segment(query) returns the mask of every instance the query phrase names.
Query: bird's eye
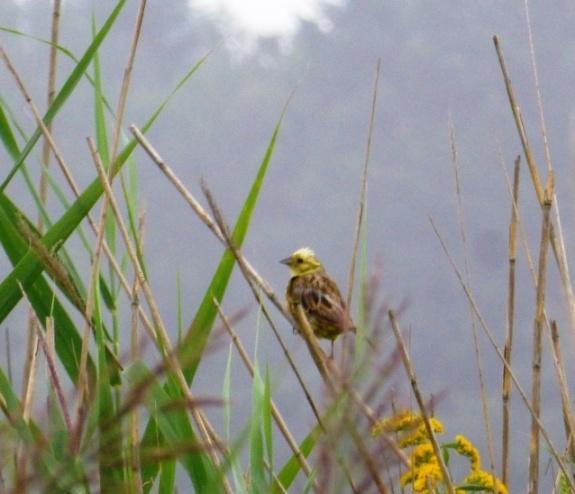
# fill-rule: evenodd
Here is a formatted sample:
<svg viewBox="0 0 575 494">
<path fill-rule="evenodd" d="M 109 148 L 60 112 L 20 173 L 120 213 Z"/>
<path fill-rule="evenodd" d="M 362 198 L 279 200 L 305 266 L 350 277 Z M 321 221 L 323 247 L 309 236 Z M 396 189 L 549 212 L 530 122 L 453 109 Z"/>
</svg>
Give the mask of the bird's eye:
<svg viewBox="0 0 575 494">
<path fill-rule="evenodd" d="M 298 258 L 296 262 L 300 264 L 304 261 L 303 260 L 302 258 Z"/>
</svg>

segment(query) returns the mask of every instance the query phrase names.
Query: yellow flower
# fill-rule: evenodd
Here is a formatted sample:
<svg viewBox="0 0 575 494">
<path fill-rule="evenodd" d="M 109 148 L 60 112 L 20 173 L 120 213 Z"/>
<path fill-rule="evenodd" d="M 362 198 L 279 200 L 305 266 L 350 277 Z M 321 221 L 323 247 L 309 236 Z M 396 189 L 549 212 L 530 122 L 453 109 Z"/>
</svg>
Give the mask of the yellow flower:
<svg viewBox="0 0 575 494">
<path fill-rule="evenodd" d="M 355 332 L 355 328 L 337 285 L 327 274 L 312 250 L 308 248 L 300 248 L 290 256 L 280 262 L 290 267 L 291 277 L 286 292 L 286 297 L 289 311 L 297 321 L 298 306 L 302 307 L 304 313 L 316 337 L 328 339 L 332 342 L 332 357 L 333 355 L 333 342 L 341 334 L 345 332 Z"/>
<path fill-rule="evenodd" d="M 437 485 L 443 478 L 439 464 L 435 455 L 431 444 L 426 443 L 417 446 L 413 449 L 410 461 L 410 469 L 400 477 L 400 485 L 404 487 L 412 483 L 413 492 L 417 493 L 430 494 L 435 489 Z"/>
<path fill-rule="evenodd" d="M 375 436 L 384 432 L 398 432 L 409 429 L 421 423 L 421 417 L 408 410 L 402 410 L 394 415 L 379 421 L 374 425 L 370 433 Z"/>
<path fill-rule="evenodd" d="M 413 481 L 413 470 L 410 469 L 402 474 L 400 478 L 400 485 L 401 487 L 405 487 L 405 486 Z"/>
<path fill-rule="evenodd" d="M 427 492 L 431 489 L 435 489 L 437 485 L 443 478 L 440 468 L 437 462 L 426 463 L 417 468 L 415 477 L 413 483 L 413 488 L 414 492 L 421 493 Z"/>
<path fill-rule="evenodd" d="M 399 448 L 405 448 L 417 445 L 430 440 L 427 431 L 426 424 L 422 421 L 420 425 L 411 433 L 405 436 L 399 443 Z M 430 418 L 429 420 L 431 428 L 435 433 L 443 433 L 444 430 L 443 425 L 440 421 L 434 418 Z"/>
<path fill-rule="evenodd" d="M 461 435 L 457 435 L 455 438 L 456 446 L 456 451 L 461 455 L 469 458 L 471 465 L 471 473 L 479 471 L 480 467 L 480 456 L 478 451 L 473 445 L 465 436 Z"/>
<path fill-rule="evenodd" d="M 483 487 L 485 491 L 492 492 L 499 494 L 508 494 L 508 491 L 505 485 L 498 479 L 491 474 L 482 470 L 478 470 L 471 473 L 464 481 L 467 484 Z M 460 490 L 461 493 L 465 491 Z"/>
<path fill-rule="evenodd" d="M 422 464 L 426 464 L 432 462 L 438 462 L 434 452 L 433 447 L 431 443 L 427 442 L 419 445 L 414 448 L 412 452 L 411 461 L 413 465 L 417 467 Z"/>
</svg>

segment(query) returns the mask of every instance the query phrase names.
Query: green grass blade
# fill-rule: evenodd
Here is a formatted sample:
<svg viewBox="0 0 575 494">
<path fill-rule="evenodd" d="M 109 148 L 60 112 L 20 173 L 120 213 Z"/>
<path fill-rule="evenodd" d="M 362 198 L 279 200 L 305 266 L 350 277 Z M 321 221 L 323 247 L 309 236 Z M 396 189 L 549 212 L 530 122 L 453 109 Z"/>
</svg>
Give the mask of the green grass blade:
<svg viewBox="0 0 575 494">
<path fill-rule="evenodd" d="M 281 487 L 274 482 L 271 493 L 275 494 L 280 494 L 286 491 L 288 492 L 293 482 L 301 470 L 301 467 L 298 460 L 295 455 L 293 455 L 286 463 L 277 476 L 278 481 L 281 485 Z M 313 450 L 321 433 L 320 427 L 316 426 L 304 439 L 299 446 L 300 451 L 302 452 L 303 456 L 307 458 Z"/>
<path fill-rule="evenodd" d="M 98 48 L 106 37 L 125 4 L 126 0 L 119 0 L 117 4 L 88 48 L 77 64 L 48 109 L 43 118 L 43 122 L 47 124 L 52 121 L 72 93 L 84 74 Z M 43 133 L 37 128 L 33 135 L 28 141 L 9 173 L 0 186 L 0 192 L 4 190 L 27 157 Z"/>
<path fill-rule="evenodd" d="M 268 482 L 266 478 L 266 469 L 264 460 L 265 456 L 265 451 L 263 433 L 262 429 L 264 385 L 256 363 L 254 370 L 254 374 L 252 382 L 252 410 L 250 424 L 250 450 L 249 454 L 250 460 L 250 492 L 256 494 L 264 492 L 268 492 Z"/>
<path fill-rule="evenodd" d="M 166 460 L 161 462 L 160 473 L 160 480 L 159 485 L 158 494 L 172 494 L 175 492 L 176 468 L 176 461 L 172 460 Z"/>
<path fill-rule="evenodd" d="M 269 368 L 267 366 L 265 376 L 262 403 L 262 426 L 266 449 L 266 454 L 268 463 L 272 472 L 274 471 L 273 439 L 272 428 L 272 413 L 271 384 L 269 372 Z"/>
<path fill-rule="evenodd" d="M 97 403 L 99 438 L 100 439 L 99 452 L 100 486 L 101 492 L 119 492 L 125 490 L 124 479 L 124 468 L 125 458 L 122 450 L 123 436 L 123 429 L 121 420 L 115 419 L 116 409 L 112 393 L 113 388 L 107 363 L 107 354 L 106 341 L 101 310 L 99 282 L 99 276 L 95 277 L 92 293 L 94 298 L 94 315 L 97 353 L 98 357 L 97 378 Z"/>
<path fill-rule="evenodd" d="M 230 343 L 227 362 L 224 375 L 222 390 L 223 407 L 222 408 L 225 433 L 224 437 L 227 445 L 232 443 L 231 432 L 231 417 L 232 411 L 231 407 L 232 369 L 232 365 L 233 345 Z M 241 474 L 242 469 L 241 467 L 239 455 L 230 455 L 229 461 L 236 494 L 246 494 L 247 492 L 243 478 Z"/>
</svg>

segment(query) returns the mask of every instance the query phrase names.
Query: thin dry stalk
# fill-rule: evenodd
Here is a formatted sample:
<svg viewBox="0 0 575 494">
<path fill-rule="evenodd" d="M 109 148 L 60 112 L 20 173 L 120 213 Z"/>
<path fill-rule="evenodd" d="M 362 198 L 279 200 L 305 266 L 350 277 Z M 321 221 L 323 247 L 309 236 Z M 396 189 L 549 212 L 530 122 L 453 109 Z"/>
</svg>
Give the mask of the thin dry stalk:
<svg viewBox="0 0 575 494">
<path fill-rule="evenodd" d="M 504 359 L 510 367 L 513 344 L 514 316 L 515 312 L 515 285 L 516 277 L 515 272 L 516 268 L 517 218 L 516 206 L 518 203 L 520 168 L 520 156 L 515 159 L 511 216 L 509 227 L 508 256 L 509 267 L 508 274 L 507 322 L 504 350 Z M 503 484 L 507 485 L 509 458 L 509 422 L 510 418 L 509 409 L 509 403 L 511 391 L 511 380 L 507 367 L 503 367 L 502 395 L 502 480 Z"/>
<path fill-rule="evenodd" d="M 54 321 L 53 317 L 48 317 L 46 321 L 46 335 L 42 332 L 37 324 L 35 326 L 36 331 L 40 344 L 45 355 L 50 379 L 63 415 L 65 425 L 69 433 L 73 430 L 72 422 L 69 414 L 65 396 L 56 368 L 57 362 L 55 356 L 53 343 L 48 342 L 53 341 L 54 329 Z"/>
<path fill-rule="evenodd" d="M 544 190 L 539 175 L 536 162 L 530 147 L 522 119 L 519 106 L 516 99 L 500 45 L 499 40 L 497 36 L 493 36 L 493 40 L 502 72 L 507 93 L 514 119 L 526 159 L 531 176 L 538 202 L 543 208 L 544 200 Z"/>
<path fill-rule="evenodd" d="M 107 170 L 111 172 L 113 167 L 111 165 L 115 161 L 119 146 L 120 141 L 121 129 L 127 101 L 129 86 L 133 69 L 136 52 L 141 34 L 144 16 L 147 0 L 140 0 L 135 26 L 129 50 L 128 61 L 125 68 L 116 113 L 116 124 L 114 132 L 112 150 L 110 154 L 110 165 Z"/>
<path fill-rule="evenodd" d="M 5 347 L 6 363 L 8 378 L 9 383 L 12 384 L 13 382 L 12 353 L 11 343 L 10 336 L 10 329 L 8 326 L 5 331 Z"/>
<path fill-rule="evenodd" d="M 419 387 L 416 375 L 404 341 L 395 318 L 394 312 L 390 310 L 388 316 L 399 348 L 401 353 L 402 360 L 421 414 L 425 424 L 427 434 L 432 444 L 435 456 L 440 466 L 444 482 L 450 494 L 455 494 L 455 492 L 449 472 L 446 465 L 440 448 L 430 423 L 430 419 L 421 393 Z"/>
<path fill-rule="evenodd" d="M 92 259 L 90 275 L 88 282 L 88 292 L 86 298 L 86 304 L 84 313 L 85 321 L 85 325 L 82 340 L 82 345 L 79 369 L 77 399 L 77 403 L 78 417 L 84 416 L 80 409 L 87 406 L 89 399 L 88 392 L 89 388 L 87 367 L 89 339 L 92 326 L 91 322 L 92 320 L 96 293 L 98 289 L 100 268 L 100 260 L 106 228 L 105 227 L 109 204 L 108 196 L 104 194 L 99 221 L 97 226 L 96 247 Z M 80 443 L 79 438 L 81 432 L 81 422 L 78 422 L 78 429 L 76 432 L 78 439 L 75 443 L 78 447 Z"/>
<path fill-rule="evenodd" d="M 24 363 L 24 381 L 22 397 L 22 419 L 27 422 L 30 419 L 33 401 L 36 379 L 39 343 L 37 333 L 35 328 L 37 321 L 33 311 L 29 311 L 29 316 L 28 333 L 26 355 Z M 26 492 L 27 477 L 28 453 L 27 448 L 24 442 L 19 442 L 16 449 L 15 456 L 16 472 L 15 484 L 21 492 Z"/>
<path fill-rule="evenodd" d="M 376 461 L 376 457 L 373 456 L 366 446 L 362 437 L 349 419 L 346 425 L 351 437 L 360 457 L 365 465 L 370 476 L 373 480 L 377 489 L 380 494 L 387 494 L 387 490 L 384 481 L 380 475 L 381 468 L 381 464 Z"/>
<path fill-rule="evenodd" d="M 561 384 L 560 386 L 562 403 L 563 416 L 567 442 L 568 444 L 567 449 L 569 453 L 571 462 L 575 462 L 575 441 L 574 437 L 575 429 L 575 423 L 571 409 L 571 401 L 566 383 L 565 371 L 560 344 L 559 343 L 559 335 L 556 321 L 551 321 L 551 334 L 553 355 L 558 364 L 556 368 L 558 371 L 558 377 Z"/>
<path fill-rule="evenodd" d="M 483 418 L 487 439 L 488 453 L 491 471 L 495 478 L 495 464 L 493 448 L 493 440 L 486 388 L 478 336 L 476 317 L 471 306 L 469 306 L 471 321 L 471 326 L 475 357 L 476 364 L 480 388 L 480 392 Z M 469 260 L 468 249 L 463 210 L 460 176 L 460 164 L 453 122 L 450 115 L 449 122 L 449 136 L 452 154 L 452 162 L 454 169 L 457 211 L 460 234 L 464 255 L 464 272 L 467 284 L 471 287 L 471 272 Z"/>
<path fill-rule="evenodd" d="M 141 470 L 139 444 L 140 446 L 140 426 L 138 409 L 136 407 L 129 415 L 129 452 L 128 456 L 129 460 L 132 489 L 137 494 L 141 494 L 143 491 L 141 480 Z M 140 358 L 139 343 L 139 323 L 138 325 L 140 304 L 139 299 L 139 284 L 137 275 L 134 275 L 132 290 L 131 309 L 130 354 L 130 360 L 134 362 Z M 139 234 L 141 238 L 143 237 L 144 223 L 143 216 L 140 220 L 139 230 Z"/>
<path fill-rule="evenodd" d="M 553 193 L 553 174 L 549 173 L 544 196 L 543 218 L 541 232 L 536 301 L 536 309 L 534 325 L 534 336 L 532 362 L 532 404 L 534 413 L 531 426 L 529 470 L 529 494 L 537 494 L 539 485 L 539 428 L 537 420 L 540 416 L 541 398 L 541 371 L 542 349 L 542 334 L 544 322 L 544 313 L 547 267 L 547 257 L 549 242 L 550 219 L 549 215 L 552 203 Z"/>
<path fill-rule="evenodd" d="M 311 468 L 288 428 L 273 400 L 271 403 L 271 411 L 275 422 L 301 467 L 306 476 L 310 476 L 312 472 Z M 229 334 L 231 339 L 252 379 L 254 375 L 254 366 L 249 356 L 245 350 L 241 341 L 225 315 L 220 305 L 215 297 L 212 298 L 213 302 L 216 308 L 225 328 Z M 317 485 L 313 487 L 317 492 Z"/>
<path fill-rule="evenodd" d="M 537 423 L 539 430 L 545 441 L 553 458 L 557 463 L 565 476 L 570 488 L 575 492 L 575 484 L 571 478 L 570 473 L 553 443 L 547 431 L 541 422 L 539 417 L 535 416 L 532 405 L 509 364 L 505 360 L 503 353 L 497 344 L 492 332 L 479 309 L 469 288 L 466 284 L 460 270 L 455 263 L 448 249 L 433 220 L 429 218 L 430 223 L 435 234 L 439 241 L 443 251 L 449 262 L 467 299 L 471 302 L 476 315 L 483 331 L 497 355 L 509 373 L 514 385 L 531 416 Z"/>
<path fill-rule="evenodd" d="M 532 26 L 528 0 L 524 0 L 524 6 L 528 36 L 528 42 L 533 76 L 540 121 L 540 128 L 544 145 L 545 159 L 548 172 L 552 172 L 552 165 L 547 131 L 545 121 L 544 110 L 538 71 L 535 52 L 535 46 L 533 38 Z"/>
<path fill-rule="evenodd" d="M 333 366 L 329 366 L 327 357 L 321 347 L 320 347 L 301 305 L 298 305 L 295 316 L 295 320 L 300 334 L 303 338 L 310 354 L 319 372 L 328 388 L 335 394 L 336 387 L 331 372 L 334 368 Z"/>
<path fill-rule="evenodd" d="M 24 382 L 22 396 L 22 418 L 26 421 L 30 419 L 33 402 L 33 397 L 36 379 L 37 364 L 39 344 L 35 326 L 37 325 L 37 321 L 33 312 L 30 312 L 31 322 L 29 326 L 30 331 L 27 338 L 26 354 L 24 362 Z"/>
<path fill-rule="evenodd" d="M 378 91 L 381 68 L 381 59 L 378 59 L 376 67 L 374 84 L 372 96 L 370 119 L 366 146 L 363 170 L 361 182 L 361 189 L 357 217 L 355 227 L 355 233 L 348 279 L 348 288 L 346 300 L 346 305 L 348 311 L 351 307 L 351 303 L 355 276 L 355 269 L 360 238 L 367 198 L 367 183 L 368 168 L 371 152 L 373 131 L 374 129 Z"/>
<path fill-rule="evenodd" d="M 48 87 L 47 90 L 47 105 L 49 108 L 53 101 L 55 94 L 56 74 L 59 36 L 61 0 L 54 0 L 51 28 L 51 41 L 49 61 Z M 42 149 L 42 163 L 43 167 L 40 179 L 39 188 L 39 197 L 42 204 L 46 204 L 47 194 L 47 184 L 48 186 L 47 174 L 50 163 L 50 144 L 45 138 Z M 43 226 L 43 219 L 40 213 L 37 222 L 38 230 L 42 232 Z M 47 129 L 51 133 L 52 124 L 48 122 Z"/>
<path fill-rule="evenodd" d="M 166 361 L 167 366 L 173 373 L 182 393 L 191 403 L 193 399 L 182 370 L 179 365 L 161 317 L 150 286 L 145 277 L 134 246 L 131 240 L 106 174 L 93 141 L 89 137 L 88 142 L 98 173 L 116 220 L 130 259 L 151 312 L 155 330 L 150 336 L 157 345 L 161 355 Z M 221 443 L 214 430 L 199 409 L 193 408 L 191 412 L 193 417 L 208 448 L 208 453 L 212 455 L 212 459 L 216 465 L 220 464 L 212 446 L 216 443 Z M 231 493 L 231 488 L 224 479 L 224 488 Z"/>
</svg>

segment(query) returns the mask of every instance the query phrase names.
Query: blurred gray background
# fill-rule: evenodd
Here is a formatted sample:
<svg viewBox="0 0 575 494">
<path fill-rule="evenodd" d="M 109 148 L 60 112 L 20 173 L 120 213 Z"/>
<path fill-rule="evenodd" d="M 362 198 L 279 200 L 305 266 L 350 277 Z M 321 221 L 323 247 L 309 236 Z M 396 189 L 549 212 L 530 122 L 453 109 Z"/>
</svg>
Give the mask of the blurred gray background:
<svg viewBox="0 0 575 494">
<path fill-rule="evenodd" d="M 141 125 L 193 64 L 209 50 L 221 44 L 160 117 L 148 136 L 160 153 L 199 198 L 201 178 L 207 181 L 231 225 L 236 218 L 289 93 L 298 88 L 288 109 L 244 251 L 259 272 L 282 294 L 289 274 L 277 261 L 303 245 L 312 246 L 331 274 L 345 287 L 353 239 L 376 61 L 381 57 L 382 70 L 370 168 L 367 214 L 367 250 L 369 270 L 380 262 L 384 295 L 392 306 L 410 302 L 400 321 L 409 330 L 412 356 L 425 395 L 447 392 L 434 411 L 447 427 L 446 440 L 461 432 L 478 444 L 488 465 L 472 341 L 469 305 L 430 226 L 429 217 L 438 225 L 458 265 L 463 268 L 463 250 L 459 235 L 448 123 L 452 119 L 459 153 L 463 207 L 474 297 L 501 345 L 504 337 L 507 272 L 507 227 L 511 206 L 501 162 L 509 169 L 520 150 L 492 40 L 493 34 L 499 35 L 542 176 L 545 169 L 534 80 L 529 55 L 525 3 L 517 1 L 450 2 L 317 0 L 305 2 L 173 1 L 150 0 L 133 77 L 125 122 Z M 223 250 L 147 157 L 137 152 L 141 200 L 147 211 L 146 249 L 152 286 L 160 301 L 163 317 L 173 329 L 176 323 L 176 274 L 181 274 L 185 323 L 193 317 Z M 542 94 L 568 253 L 572 251 L 574 118 L 572 93 L 575 81 L 575 4 L 566 1 L 529 3 Z M 86 186 L 95 176 L 84 138 L 93 134 L 92 93 L 85 80 L 55 123 L 55 136 L 79 183 Z M 258 356 L 261 366 L 269 365 L 277 389 L 275 399 L 300 440 L 314 421 L 268 327 L 260 326 Z M 528 390 L 535 294 L 522 248 L 518 261 L 515 366 Z M 39 105 L 44 109 L 48 48 L 26 38 L 0 32 L 0 38 Z M 130 2 L 103 47 L 101 60 L 108 97 L 115 106 L 136 14 L 137 2 Z M 91 15 L 101 24 L 115 2 L 64 1 L 60 43 L 80 55 L 89 43 Z M 0 25 L 49 39 L 51 1 L 2 0 Z M 525 490 L 530 417 L 514 392 L 511 493 Z M 245 344 L 253 350 L 258 322 L 254 302 L 237 272 L 223 304 L 229 314 L 249 304 L 253 309 L 238 329 Z M 499 435 L 501 363 L 481 333 L 481 348 L 497 447 Z M 520 196 L 522 221 L 536 260 L 541 218 L 526 166 L 522 170 Z M 544 356 L 543 415 L 562 449 L 560 402 L 547 348 Z M 562 291 L 554 265 L 549 271 L 548 314 L 559 321 L 565 357 L 573 356 Z M 227 352 L 223 345 L 200 368 L 196 393 L 219 394 Z M 34 130 L 33 118 L 3 66 L 0 70 L 0 93 L 29 134 Z M 249 378 L 235 357 L 234 392 L 238 428 L 248 419 L 250 398 Z M 306 372 L 309 385 L 319 391 L 319 379 L 301 340 L 282 322 L 283 336 Z M 8 192 L 26 212 L 34 209 L 21 182 L 15 179 Z M 17 345 L 25 321 L 14 314 L 6 323 Z M 61 56 L 58 77 L 60 84 L 69 72 L 71 64 Z M 38 175 L 40 146 L 28 163 Z M 402 404 L 410 405 L 409 389 L 398 390 Z M 8 260 L 0 259 L 2 277 L 10 271 Z M 0 150 L 2 170 L 10 169 L 4 150 Z M 52 197 L 49 202 L 55 218 L 61 211 Z"/>
</svg>

